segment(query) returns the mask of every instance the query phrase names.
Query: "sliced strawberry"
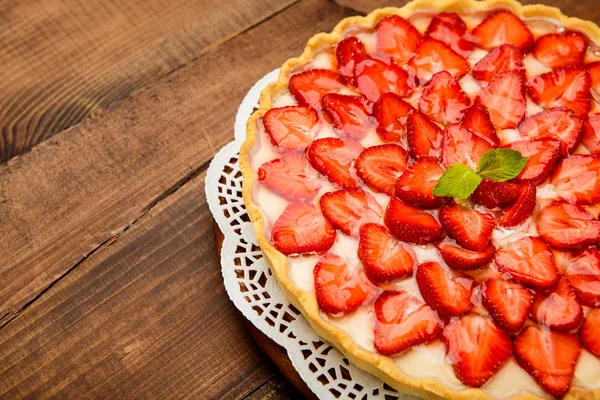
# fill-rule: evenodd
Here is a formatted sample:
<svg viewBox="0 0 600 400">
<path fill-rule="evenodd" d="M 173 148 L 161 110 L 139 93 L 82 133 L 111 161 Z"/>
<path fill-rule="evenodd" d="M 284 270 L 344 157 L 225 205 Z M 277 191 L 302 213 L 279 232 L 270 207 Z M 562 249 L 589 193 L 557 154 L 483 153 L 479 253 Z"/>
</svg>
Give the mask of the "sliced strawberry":
<svg viewBox="0 0 600 400">
<path fill-rule="evenodd" d="M 348 88 L 344 83 L 340 75 L 330 70 L 320 69 L 311 69 L 291 76 L 289 80 L 289 89 L 291 93 L 301 105 L 307 105 L 313 108 L 318 112 L 322 110 L 322 97 L 329 93 L 338 93 Z"/>
<path fill-rule="evenodd" d="M 442 12 L 436 14 L 432 19 L 427 29 L 426 34 L 427 36 L 445 43 L 457 53 L 464 57 L 467 57 L 473 49 L 473 43 L 468 39 L 469 35 L 466 24 L 464 22 L 456 13 L 450 12 Z"/>
<path fill-rule="evenodd" d="M 591 86 L 597 97 L 597 99 L 600 95 L 600 61 L 596 61 L 586 65 L 586 69 L 590 75 L 591 81 Z"/>
<path fill-rule="evenodd" d="M 581 346 L 576 336 L 564 333 L 545 330 L 536 326 L 529 326 L 523 330 L 514 343 L 515 357 L 519 365 L 529 373 L 540 385 L 546 392 L 559 398 L 563 397 L 569 390 L 574 376 L 575 366 L 581 352 Z"/>
<path fill-rule="evenodd" d="M 423 91 L 419 103 L 419 109 L 434 121 L 444 125 L 456 122 L 461 119 L 465 111 L 471 104 L 470 99 L 462 89 L 459 83 L 445 70 L 434 75 Z"/>
<path fill-rule="evenodd" d="M 418 266 L 415 276 L 421 295 L 426 302 L 443 317 L 459 316 L 467 312 L 473 305 L 470 300 L 471 294 L 473 287 L 473 280 L 463 272 L 455 271 L 442 267 L 438 262 L 426 262 Z"/>
<path fill-rule="evenodd" d="M 315 290 L 317 301 L 321 310 L 330 314 L 345 314 L 355 310 L 363 304 L 370 296 L 371 289 L 368 284 L 367 279 L 359 269 L 350 267 L 347 259 L 334 254 L 329 253 L 322 257 L 316 265 L 314 269 L 314 276 Z"/>
<path fill-rule="evenodd" d="M 360 143 L 348 139 L 330 138 L 322 138 L 314 141 L 307 150 L 307 157 L 314 168 L 319 172 L 328 178 L 329 181 L 344 188 L 351 188 L 356 187 L 357 183 L 350 169 L 352 163 L 363 149 Z"/>
<path fill-rule="evenodd" d="M 589 75 L 583 67 L 565 67 L 563 68 L 558 68 L 535 77 L 527 83 L 527 90 L 532 100 L 537 104 L 545 108 L 560 107 L 565 107 L 570 109 L 581 118 L 585 119 L 591 107 L 590 94 L 590 90 L 591 80 Z"/>
<path fill-rule="evenodd" d="M 359 231 L 362 224 L 369 222 L 379 222 L 382 211 L 381 207 L 372 195 L 360 189 L 349 189 L 325 193 L 319 200 L 323 215 L 331 222 L 333 226 L 350 236 L 359 236 Z"/>
<path fill-rule="evenodd" d="M 588 248 L 578 252 L 570 259 L 563 273 L 578 295 L 582 305 L 590 307 L 596 307 L 600 306 L 600 250 L 593 248 Z"/>
<path fill-rule="evenodd" d="M 582 125 L 582 121 L 570 110 L 564 107 L 560 107 L 543 111 L 527 118 L 518 126 L 518 130 L 525 139 L 534 140 L 547 138 L 560 140 L 562 144 L 561 149 L 561 154 L 564 155 L 573 151 L 578 145 L 581 139 Z"/>
<path fill-rule="evenodd" d="M 561 201 L 553 204 L 543 209 L 538 216 L 537 221 L 538 234 L 552 246 L 559 249 L 570 249 L 598 243 L 600 239 L 600 221 L 596 220 L 590 213 L 578 205 Z"/>
<path fill-rule="evenodd" d="M 258 179 L 271 189 L 289 199 L 296 200 L 308 200 L 313 198 L 322 186 L 317 172 L 310 165 L 303 153 L 287 153 L 280 158 L 263 164 L 258 171 Z"/>
<path fill-rule="evenodd" d="M 594 114 L 589 116 L 589 119 L 584 122 L 583 127 L 583 132 L 581 142 L 585 147 L 591 154 L 600 154 L 600 114 Z"/>
<path fill-rule="evenodd" d="M 394 236 L 402 241 L 417 244 L 425 244 L 433 241 L 439 238 L 442 233 L 442 228 L 433 215 L 420 208 L 412 206 L 397 199 L 392 197 L 386 209 L 384 216 L 384 220 L 385 224 Z"/>
<path fill-rule="evenodd" d="M 444 171 L 436 161 L 424 158 L 416 161 L 408 167 L 404 173 L 398 178 L 395 184 L 395 196 L 408 203 L 428 208 L 437 208 L 441 206 L 450 199 L 446 197 L 438 197 L 433 194 L 433 189 L 437 184 Z"/>
<path fill-rule="evenodd" d="M 531 311 L 531 317 L 539 324 L 555 330 L 564 331 L 568 331 L 579 326 L 583 317 L 583 310 L 577 299 L 575 293 L 568 282 L 566 278 L 561 278 L 556 289 L 554 289 L 545 293 L 541 292 L 537 292 L 534 299 Z"/>
<path fill-rule="evenodd" d="M 507 147 L 520 152 L 523 156 L 528 157 L 526 165 L 517 178 L 520 182 L 528 182 L 537 186 L 544 181 L 551 172 L 560 156 L 561 144 L 560 140 L 555 140 L 543 139 L 545 140 L 527 141 L 528 140 L 513 142 Z"/>
<path fill-rule="evenodd" d="M 486 50 L 490 50 L 504 44 L 511 44 L 525 51 L 527 51 L 534 43 L 534 37 L 527 27 L 520 18 L 509 11 L 499 11 L 489 16 L 473 29 L 472 34 L 475 45 Z"/>
<path fill-rule="evenodd" d="M 515 128 L 522 120 L 525 115 L 526 111 L 525 86 L 522 78 L 518 72 L 511 71 L 502 73 L 496 76 L 487 87 L 483 88 L 478 95 L 476 101 L 486 107 L 489 113 L 493 125 L 498 129 L 502 129 Z"/>
<path fill-rule="evenodd" d="M 444 166 L 449 167 L 456 163 L 461 163 L 476 171 L 480 157 L 487 151 L 493 148 L 487 141 L 471 132 L 458 124 L 450 124 L 444 132 L 442 146 L 442 159 Z"/>
<path fill-rule="evenodd" d="M 376 25 L 377 35 L 377 51 L 393 58 L 398 64 L 403 65 L 413 56 L 418 44 L 421 40 L 421 35 L 417 29 L 409 22 L 400 16 L 394 15 L 383 19 Z"/>
<path fill-rule="evenodd" d="M 509 182 L 499 182 L 483 179 L 475 191 L 470 197 L 474 203 L 484 205 L 487 209 L 492 209 L 505 206 L 514 202 L 519 195 L 519 187 L 517 184 Z"/>
<path fill-rule="evenodd" d="M 443 134 L 443 130 L 429 119 L 425 114 L 418 110 L 414 110 L 408 117 L 406 125 L 407 129 L 407 137 L 409 153 L 415 159 L 426 157 L 430 157 L 439 159 L 441 155 L 441 150 Z"/>
<path fill-rule="evenodd" d="M 435 312 L 429 306 L 413 296 L 403 291 L 383 291 L 374 304 L 376 318 L 375 331 L 375 347 L 380 354 L 391 355 L 399 353 L 415 345 L 425 343 L 437 337 L 442 332 L 442 322 Z"/>
<path fill-rule="evenodd" d="M 397 95 L 393 93 L 385 93 L 378 100 L 373 107 L 373 115 L 376 117 L 378 125 L 377 132 L 381 139 L 387 142 L 398 142 L 403 143 L 406 137 L 407 126 L 406 126 L 409 113 L 415 109 L 408 103 L 403 100 Z"/>
<path fill-rule="evenodd" d="M 280 152 L 286 152 L 298 150 L 303 150 L 309 146 L 312 140 L 313 132 L 314 127 L 318 124 L 319 120 L 317 113 L 311 107 L 305 106 L 289 106 L 280 108 L 273 108 L 266 112 L 263 118 L 263 124 L 273 146 Z"/>
<path fill-rule="evenodd" d="M 480 387 L 494 375 L 512 354 L 513 347 L 510 337 L 503 331 L 489 318 L 476 314 L 468 314 L 459 319 L 452 319 L 443 331 L 443 340 L 446 347 L 446 355 L 454 370 L 456 377 L 464 384 L 471 387 Z"/>
<path fill-rule="evenodd" d="M 437 247 L 440 254 L 446 263 L 451 267 L 458 270 L 471 270 L 483 267 L 493 259 L 495 252 L 495 247 L 490 244 L 482 251 L 473 251 L 465 249 L 455 244 L 452 240 L 445 238 L 444 240 L 436 244 Z"/>
<path fill-rule="evenodd" d="M 524 237 L 503 248 L 497 250 L 495 260 L 500 271 L 510 274 L 514 279 L 523 284 L 530 287 L 545 289 L 553 287 L 558 281 L 559 277 L 552 252 L 547 243 L 536 237 Z"/>
<path fill-rule="evenodd" d="M 572 65 L 582 65 L 587 48 L 587 39 L 583 33 L 572 31 L 567 31 L 560 33 L 552 33 L 541 36 L 536 40 L 533 52 L 534 57 L 543 64 L 550 68 L 557 68 Z"/>
<path fill-rule="evenodd" d="M 414 90 L 414 84 L 408 72 L 398 66 L 392 62 L 388 64 L 380 60 L 374 59 L 367 59 L 359 63 L 355 68 L 356 84 L 358 89 L 370 102 L 375 102 L 384 94 L 389 92 L 394 93 L 402 97 L 407 96 Z"/>
<path fill-rule="evenodd" d="M 328 94 L 323 97 L 322 101 L 324 110 L 331 119 L 335 131 L 340 137 L 360 140 L 365 137 L 367 133 L 367 129 L 370 125 L 369 114 L 365 106 L 365 102 L 362 97 L 337 94 Z"/>
<path fill-rule="evenodd" d="M 348 37 L 339 42 L 336 47 L 336 57 L 338 64 L 339 70 L 344 81 L 349 84 L 355 86 L 355 69 L 358 64 L 365 59 L 369 58 L 362 42 L 357 37 Z"/>
<path fill-rule="evenodd" d="M 596 155 L 574 155 L 563 159 L 558 162 L 551 176 L 550 183 L 555 185 L 557 194 L 567 201 L 579 204 L 592 204 L 600 202 L 600 156 Z"/>
<path fill-rule="evenodd" d="M 483 83 L 488 84 L 498 75 L 505 72 L 515 72 L 523 79 L 525 79 L 525 71 L 524 56 L 521 49 L 510 44 L 505 44 L 496 48 L 480 60 L 473 68 L 473 77 Z"/>
<path fill-rule="evenodd" d="M 457 53 L 444 43 L 435 39 L 427 38 L 418 45 L 416 53 L 410 60 L 407 68 L 423 83 L 429 81 L 435 73 L 446 71 L 451 74 L 454 78 L 459 79 L 467 73 L 469 69 L 469 65 L 466 59 Z"/>
<path fill-rule="evenodd" d="M 536 195 L 537 191 L 536 186 L 530 183 L 523 183 L 520 188 L 518 196 L 516 200 L 511 206 L 504 210 L 504 212 L 498 223 L 501 227 L 511 227 L 519 225 L 532 215 L 536 205 Z"/>
<path fill-rule="evenodd" d="M 597 357 L 600 358 L 600 335 L 597 333 L 600 332 L 600 309 L 589 309 L 580 330 L 580 338 L 584 348 Z"/>
<path fill-rule="evenodd" d="M 472 132 L 485 139 L 493 146 L 496 146 L 500 143 L 494 126 L 491 121 L 488 111 L 480 104 L 473 104 L 466 112 L 460 123 L 462 127 L 466 128 Z"/>
<path fill-rule="evenodd" d="M 408 162 L 408 156 L 405 150 L 401 146 L 394 144 L 385 144 L 367 148 L 358 157 L 355 164 L 358 176 L 371 188 L 376 191 L 385 193 L 392 197 L 394 193 L 395 181 L 401 176 L 405 170 Z"/>
<path fill-rule="evenodd" d="M 512 332 L 518 331 L 524 326 L 532 306 L 533 296 L 530 291 L 519 284 L 515 282 L 501 279 L 493 279 L 485 282 L 482 291 L 482 300 L 484 305 L 498 326 L 507 331 Z"/>
<path fill-rule="evenodd" d="M 326 251 L 333 246 L 336 238 L 336 233 L 334 228 L 323 216 L 316 208 L 313 204 L 305 203 L 291 203 L 286 208 L 273 226 L 272 233 L 271 233 L 274 246 L 282 253 L 286 255 L 295 254 L 322 253 Z"/>
<path fill-rule="evenodd" d="M 486 249 L 490 241 L 495 222 L 494 217 L 490 214 L 477 211 L 465 208 L 459 205 L 445 205 L 440 209 L 439 216 L 441 223 L 448 235 L 456 240 L 459 245 L 469 250 L 476 251 L 482 251 Z"/>
</svg>

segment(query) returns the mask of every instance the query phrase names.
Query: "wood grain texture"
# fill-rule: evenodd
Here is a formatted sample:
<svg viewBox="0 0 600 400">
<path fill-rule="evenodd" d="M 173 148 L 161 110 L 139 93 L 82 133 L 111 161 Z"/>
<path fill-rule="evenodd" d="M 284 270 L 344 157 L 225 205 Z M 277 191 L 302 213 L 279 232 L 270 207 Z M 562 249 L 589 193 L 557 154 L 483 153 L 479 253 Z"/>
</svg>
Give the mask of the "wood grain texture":
<svg viewBox="0 0 600 400">
<path fill-rule="evenodd" d="M 48 137 L 77 123 L 86 117 L 126 96 L 132 91 L 197 57 L 212 47 L 240 33 L 288 6 L 297 0 L 113 0 L 59 1 L 25 0 L 0 2 L 0 66 L 2 77 L 0 96 L 0 163 L 22 153 Z"/>
</svg>

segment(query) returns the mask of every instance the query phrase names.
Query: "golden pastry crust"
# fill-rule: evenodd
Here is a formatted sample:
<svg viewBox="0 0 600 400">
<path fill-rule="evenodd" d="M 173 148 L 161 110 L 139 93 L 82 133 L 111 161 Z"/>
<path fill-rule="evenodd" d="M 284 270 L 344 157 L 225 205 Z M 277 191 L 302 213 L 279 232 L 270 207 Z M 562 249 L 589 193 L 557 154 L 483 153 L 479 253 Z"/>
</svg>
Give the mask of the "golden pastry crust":
<svg viewBox="0 0 600 400">
<path fill-rule="evenodd" d="M 340 41 L 345 30 L 352 26 L 374 27 L 379 20 L 391 15 L 397 15 L 407 18 L 419 11 L 441 12 L 445 11 L 461 13 L 494 9 L 508 9 L 521 18 L 547 19 L 558 22 L 565 28 L 580 31 L 598 44 L 600 40 L 600 28 L 591 22 L 565 16 L 558 8 L 541 5 L 523 5 L 513 0 L 415 0 L 400 8 L 388 8 L 378 9 L 363 17 L 359 16 L 347 18 L 339 22 L 331 33 L 319 33 L 311 38 L 300 57 L 288 59 L 282 66 L 277 82 L 273 82 L 261 92 L 259 108 L 247 121 L 246 138 L 240 149 L 240 165 L 243 176 L 243 198 L 249 215 L 255 228 L 256 236 L 265 257 L 288 299 L 306 318 L 317 334 L 340 350 L 354 365 L 375 375 L 399 391 L 429 399 L 449 398 L 453 399 L 476 400 L 492 399 L 482 389 L 470 388 L 460 391 L 447 388 L 440 382 L 433 378 L 418 379 L 409 377 L 398 370 L 391 358 L 365 350 L 354 342 L 350 335 L 326 321 L 322 318 L 315 294 L 299 289 L 288 276 L 288 258 L 273 247 L 265 235 L 263 215 L 253 200 L 253 189 L 257 179 L 257 174 L 251 167 L 250 156 L 257 137 L 257 122 L 272 106 L 273 99 L 279 94 L 287 90 L 290 71 L 297 67 L 310 61 L 315 51 L 326 46 L 336 44 Z M 565 399 L 600 399 L 600 390 L 588 390 L 572 386 Z M 511 397 L 511 400 L 532 400 L 541 398 L 531 393 L 521 393 Z"/>
</svg>

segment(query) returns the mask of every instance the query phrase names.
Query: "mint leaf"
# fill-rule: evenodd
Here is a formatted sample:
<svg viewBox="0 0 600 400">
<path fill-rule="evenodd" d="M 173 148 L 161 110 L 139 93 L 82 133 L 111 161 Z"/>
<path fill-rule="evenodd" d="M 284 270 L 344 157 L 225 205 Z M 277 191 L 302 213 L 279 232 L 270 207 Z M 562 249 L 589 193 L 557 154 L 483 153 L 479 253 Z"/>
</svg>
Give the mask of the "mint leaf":
<svg viewBox="0 0 600 400">
<path fill-rule="evenodd" d="M 446 170 L 433 190 L 433 194 L 437 196 L 450 196 L 465 199 L 469 197 L 476 189 L 482 180 L 473 170 L 462 164 L 458 163 L 453 165 Z"/>
<path fill-rule="evenodd" d="M 486 151 L 480 159 L 478 164 L 477 173 L 481 178 L 502 182 L 516 177 L 522 170 L 525 166 L 528 158 L 521 155 L 521 153 L 516 150 L 501 148 Z"/>
</svg>

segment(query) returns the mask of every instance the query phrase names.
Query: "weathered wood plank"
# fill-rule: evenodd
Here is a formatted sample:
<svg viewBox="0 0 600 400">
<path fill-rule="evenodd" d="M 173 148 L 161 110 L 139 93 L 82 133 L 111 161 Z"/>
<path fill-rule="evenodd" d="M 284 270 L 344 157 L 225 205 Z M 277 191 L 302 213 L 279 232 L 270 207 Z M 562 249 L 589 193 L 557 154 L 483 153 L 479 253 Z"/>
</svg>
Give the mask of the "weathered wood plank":
<svg viewBox="0 0 600 400">
<path fill-rule="evenodd" d="M 295 391 L 287 381 L 280 376 L 276 376 L 264 384 L 246 397 L 245 396 L 244 400 L 300 400 L 304 398 L 299 392 Z"/>
<path fill-rule="evenodd" d="M 0 2 L 0 68 L 1 72 L 0 109 L 0 162 L 22 153 L 46 138 L 77 123 L 89 115 L 128 95 L 131 91 L 199 56 L 209 48 L 240 33 L 298 0 L 266 0 L 262 1 L 242 0 L 100 0 L 45 2 L 37 0 L 26 0 L 17 2 Z"/>
</svg>

